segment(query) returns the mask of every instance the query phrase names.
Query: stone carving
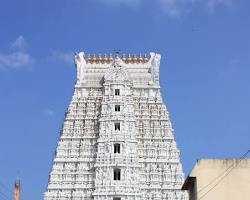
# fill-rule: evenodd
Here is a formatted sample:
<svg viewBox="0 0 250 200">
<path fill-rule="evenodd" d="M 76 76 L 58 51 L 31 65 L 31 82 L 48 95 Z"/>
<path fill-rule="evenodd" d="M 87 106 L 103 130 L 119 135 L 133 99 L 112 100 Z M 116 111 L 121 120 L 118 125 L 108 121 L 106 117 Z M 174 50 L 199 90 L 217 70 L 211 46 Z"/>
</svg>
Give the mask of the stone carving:
<svg viewBox="0 0 250 200">
<path fill-rule="evenodd" d="M 184 177 L 179 157 L 179 151 L 174 140 L 172 127 L 166 107 L 163 103 L 159 87 L 159 75 L 160 55 L 152 52 L 150 60 L 143 61 L 142 56 L 121 57 L 107 59 L 106 55 L 102 60 L 100 55 L 86 62 L 84 52 L 75 54 L 75 62 L 77 70 L 77 80 L 73 97 L 67 110 L 51 171 L 47 189 L 44 195 L 44 200 L 111 200 L 115 197 L 119 197 L 123 200 L 187 200 L 187 194 L 180 190 Z M 114 169 L 120 169 L 120 180 L 114 180 Z M 114 153 L 114 144 L 120 144 L 120 153 Z M 115 123 L 120 123 L 120 129 L 115 131 Z M 115 110 L 115 105 L 120 105 L 120 111 Z M 115 95 L 115 89 L 119 89 L 119 95 Z M 150 80 L 153 84 L 148 84 Z"/>
<path fill-rule="evenodd" d="M 151 52 L 150 55 L 151 56 L 149 62 L 150 64 L 151 62 L 151 67 L 150 67 L 149 71 L 151 74 L 152 82 L 158 85 L 159 85 L 159 69 L 160 65 L 161 55 L 156 53 Z"/>
<path fill-rule="evenodd" d="M 124 64 L 122 60 L 118 57 L 113 61 L 113 62 L 108 70 L 104 76 L 104 80 L 107 81 L 128 81 L 129 78 L 127 69 L 124 66 Z"/>
<path fill-rule="evenodd" d="M 78 52 L 80 53 L 75 53 L 74 58 L 75 63 L 76 67 L 77 77 L 77 82 L 79 82 L 82 78 L 82 67 L 86 64 L 85 57 L 84 59 L 85 55 L 84 52 Z"/>
</svg>

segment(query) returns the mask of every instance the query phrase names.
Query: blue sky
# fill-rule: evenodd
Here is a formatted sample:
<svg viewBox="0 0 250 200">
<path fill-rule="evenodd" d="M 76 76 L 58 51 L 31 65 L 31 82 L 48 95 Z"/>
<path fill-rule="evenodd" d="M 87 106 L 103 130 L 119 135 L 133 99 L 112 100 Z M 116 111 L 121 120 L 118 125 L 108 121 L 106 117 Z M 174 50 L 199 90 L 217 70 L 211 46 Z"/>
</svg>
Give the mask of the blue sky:
<svg viewBox="0 0 250 200">
<path fill-rule="evenodd" d="M 46 188 L 47 180 L 65 110 L 68 105 L 72 94 L 75 76 L 75 70 L 71 58 L 73 52 L 82 50 L 88 53 L 111 53 L 118 49 L 125 53 L 144 53 L 155 51 L 162 54 L 161 69 L 161 79 L 162 93 L 169 110 L 175 133 L 177 144 L 181 151 L 181 159 L 186 176 L 198 158 L 231 157 L 239 157 L 250 148 L 250 45 L 250 15 L 249 10 L 250 2 L 242 0 L 131 0 L 39 0 L 10 0 L 6 1 L 0 0 L 0 7 L 0 123 L 1 127 L 0 152 L 0 198 L 4 200 L 3 194 L 11 198 L 11 191 L 14 180 L 17 176 L 22 180 L 22 200 L 42 200 L 42 195 Z"/>
</svg>

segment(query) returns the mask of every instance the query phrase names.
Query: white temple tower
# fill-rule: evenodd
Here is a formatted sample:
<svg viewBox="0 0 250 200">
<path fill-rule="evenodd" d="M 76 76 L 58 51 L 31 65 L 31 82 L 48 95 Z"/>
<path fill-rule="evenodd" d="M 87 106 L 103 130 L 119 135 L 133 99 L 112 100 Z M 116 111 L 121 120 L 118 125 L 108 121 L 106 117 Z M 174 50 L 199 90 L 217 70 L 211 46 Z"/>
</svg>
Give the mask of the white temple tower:
<svg viewBox="0 0 250 200">
<path fill-rule="evenodd" d="M 47 190 L 44 195 L 44 200 L 187 200 L 187 194 L 180 190 L 184 180 L 182 168 L 179 157 L 179 151 L 174 140 L 173 131 L 166 107 L 163 102 L 160 91 L 159 78 L 160 54 L 150 53 L 150 58 L 139 56 L 106 56 L 85 56 L 83 51 L 75 55 L 75 61 L 77 72 L 77 78 L 72 99 L 66 113 L 49 178 Z"/>
</svg>

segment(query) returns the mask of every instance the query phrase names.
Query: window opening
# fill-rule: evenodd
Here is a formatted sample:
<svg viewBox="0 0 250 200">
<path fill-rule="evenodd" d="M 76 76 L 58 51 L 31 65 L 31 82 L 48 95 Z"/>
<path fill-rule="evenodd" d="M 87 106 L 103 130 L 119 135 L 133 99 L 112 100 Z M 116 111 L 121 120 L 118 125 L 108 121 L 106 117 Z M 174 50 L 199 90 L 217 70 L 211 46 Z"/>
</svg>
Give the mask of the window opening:
<svg viewBox="0 0 250 200">
<path fill-rule="evenodd" d="M 115 124 L 115 130 L 120 130 L 120 124 L 121 123 L 117 122 Z"/>
<path fill-rule="evenodd" d="M 116 143 L 115 145 L 114 143 L 114 153 L 120 153 L 120 144 Z"/>
<path fill-rule="evenodd" d="M 120 105 L 115 105 L 115 110 L 116 112 L 120 112 Z"/>
<path fill-rule="evenodd" d="M 121 169 L 114 169 L 114 180 L 121 180 Z"/>
<path fill-rule="evenodd" d="M 115 89 L 115 96 L 119 96 L 120 94 L 120 89 Z"/>
</svg>

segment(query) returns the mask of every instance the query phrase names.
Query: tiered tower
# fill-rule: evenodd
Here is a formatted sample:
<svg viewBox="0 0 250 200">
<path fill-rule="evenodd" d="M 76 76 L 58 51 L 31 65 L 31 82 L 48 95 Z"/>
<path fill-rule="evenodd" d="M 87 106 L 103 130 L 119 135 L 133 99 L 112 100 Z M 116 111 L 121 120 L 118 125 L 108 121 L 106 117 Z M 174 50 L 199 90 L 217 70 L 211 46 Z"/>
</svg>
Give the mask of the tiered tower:
<svg viewBox="0 0 250 200">
<path fill-rule="evenodd" d="M 48 186 L 44 196 L 44 200 L 187 200 L 187 194 L 181 191 L 184 177 L 179 157 L 179 151 L 174 140 L 173 131 L 166 107 L 163 102 L 160 91 L 159 78 L 160 54 L 150 53 L 150 57 L 146 56 L 126 55 L 113 57 L 112 55 L 85 56 L 83 51 L 75 55 L 75 61 L 77 72 L 77 78 L 73 97 L 66 113 L 52 168 L 50 174 Z"/>
</svg>

